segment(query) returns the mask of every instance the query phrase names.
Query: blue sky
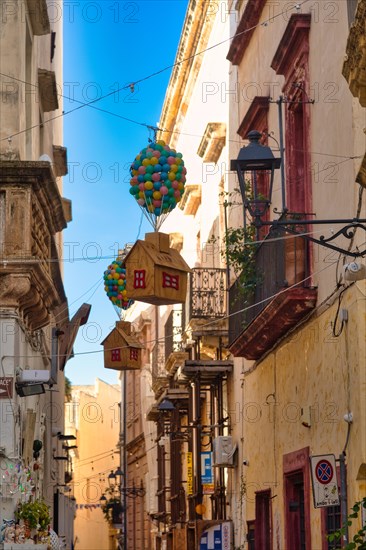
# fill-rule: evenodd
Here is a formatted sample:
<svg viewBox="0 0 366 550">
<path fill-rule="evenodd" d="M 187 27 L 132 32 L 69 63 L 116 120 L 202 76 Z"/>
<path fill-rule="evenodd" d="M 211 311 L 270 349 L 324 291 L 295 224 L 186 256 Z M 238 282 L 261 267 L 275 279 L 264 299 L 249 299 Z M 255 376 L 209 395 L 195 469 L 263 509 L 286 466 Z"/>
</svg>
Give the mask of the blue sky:
<svg viewBox="0 0 366 550">
<path fill-rule="evenodd" d="M 129 88 L 93 104 L 117 116 L 86 107 L 64 116 L 64 143 L 68 151 L 69 174 L 64 177 L 63 195 L 72 200 L 73 220 L 64 233 L 64 258 L 65 285 L 71 316 L 84 301 L 93 305 L 88 324 L 80 330 L 74 349 L 75 357 L 68 362 L 65 372 L 73 384 L 93 384 L 97 376 L 110 383 L 117 382 L 117 373 L 104 369 L 101 342 L 114 326 L 118 316 L 104 291 L 102 279 L 104 271 L 119 248 L 144 236 L 151 228 L 144 218 L 141 225 L 141 211 L 129 193 L 129 178 L 128 165 L 147 143 L 150 134 L 146 127 L 118 118 L 123 117 L 154 126 L 159 118 L 171 69 L 136 86 L 133 94 Z M 174 63 L 175 56 L 186 11 L 188 0 L 160 1 L 118 1 L 112 0 L 92 1 L 68 2 L 64 9 L 64 83 L 63 92 L 65 112 L 78 106 L 77 101 L 89 102 L 147 76 Z"/>
</svg>

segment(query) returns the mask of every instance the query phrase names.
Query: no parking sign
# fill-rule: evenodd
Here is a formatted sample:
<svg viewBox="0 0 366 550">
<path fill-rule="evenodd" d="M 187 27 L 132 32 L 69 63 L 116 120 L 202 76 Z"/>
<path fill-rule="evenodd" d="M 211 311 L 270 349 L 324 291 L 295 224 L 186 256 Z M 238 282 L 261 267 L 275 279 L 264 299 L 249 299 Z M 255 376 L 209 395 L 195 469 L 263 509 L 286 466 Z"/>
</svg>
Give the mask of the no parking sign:
<svg viewBox="0 0 366 550">
<path fill-rule="evenodd" d="M 335 457 L 332 453 L 331 455 L 325 455 L 311 456 L 310 459 L 311 473 L 313 490 L 314 506 L 316 508 L 330 506 L 339 505 L 338 482 L 337 484 L 336 466 Z"/>
</svg>

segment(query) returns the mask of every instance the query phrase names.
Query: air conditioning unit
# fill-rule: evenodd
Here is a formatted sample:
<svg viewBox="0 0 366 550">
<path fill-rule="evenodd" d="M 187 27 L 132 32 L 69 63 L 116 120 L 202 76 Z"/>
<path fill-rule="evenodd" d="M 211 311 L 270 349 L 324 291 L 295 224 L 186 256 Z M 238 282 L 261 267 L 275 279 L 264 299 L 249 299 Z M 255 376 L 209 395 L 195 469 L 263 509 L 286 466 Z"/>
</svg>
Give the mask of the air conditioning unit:
<svg viewBox="0 0 366 550">
<path fill-rule="evenodd" d="M 234 455 L 237 448 L 237 445 L 233 443 L 231 436 L 217 436 L 213 441 L 213 466 L 220 467 L 234 467 Z"/>
<path fill-rule="evenodd" d="M 17 377 L 17 381 L 20 383 L 47 383 L 50 379 L 50 371 L 46 370 L 35 370 L 27 369 L 20 371 Z"/>
</svg>

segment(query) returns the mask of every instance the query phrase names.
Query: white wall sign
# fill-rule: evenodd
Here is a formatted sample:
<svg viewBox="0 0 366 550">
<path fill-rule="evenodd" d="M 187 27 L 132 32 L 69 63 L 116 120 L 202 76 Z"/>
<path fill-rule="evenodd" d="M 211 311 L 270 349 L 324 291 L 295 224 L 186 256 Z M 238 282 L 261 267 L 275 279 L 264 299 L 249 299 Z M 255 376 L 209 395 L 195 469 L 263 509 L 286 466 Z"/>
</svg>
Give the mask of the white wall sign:
<svg viewBox="0 0 366 550">
<path fill-rule="evenodd" d="M 339 505 L 338 483 L 337 481 L 335 456 L 332 454 L 328 455 L 310 456 L 310 462 L 311 474 L 313 491 L 314 505 L 315 508 Z"/>
</svg>

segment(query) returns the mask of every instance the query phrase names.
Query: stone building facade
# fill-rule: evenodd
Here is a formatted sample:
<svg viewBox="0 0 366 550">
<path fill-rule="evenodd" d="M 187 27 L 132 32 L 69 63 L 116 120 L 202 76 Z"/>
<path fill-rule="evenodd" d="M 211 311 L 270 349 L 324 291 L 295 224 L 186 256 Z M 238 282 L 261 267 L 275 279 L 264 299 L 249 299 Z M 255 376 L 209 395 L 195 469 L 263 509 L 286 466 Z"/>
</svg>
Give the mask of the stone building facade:
<svg viewBox="0 0 366 550">
<path fill-rule="evenodd" d="M 2 468 L 11 473 L 1 478 L 0 519 L 12 519 L 17 503 L 32 498 L 43 498 L 50 507 L 53 528 L 66 542 L 68 549 L 73 543 L 74 501 L 68 497 L 65 465 L 67 454 L 64 426 L 65 364 L 72 352 L 72 345 L 79 326 L 87 321 L 90 306 L 84 305 L 70 322 L 61 269 L 62 245 L 62 231 L 71 219 L 71 203 L 62 197 L 62 177 L 67 171 L 66 151 L 62 142 L 62 99 L 58 91 L 62 85 L 62 18 L 52 18 L 54 4 L 41 0 L 3 2 L 0 43 L 1 59 L 0 91 L 1 95 L 0 168 L 0 375 L 2 386 L 0 405 L 1 409 L 0 452 Z M 33 447 L 36 440 L 41 449 L 36 452 Z M 29 480 L 24 488 L 24 477 Z M 33 385 L 39 378 L 42 383 Z"/>
<path fill-rule="evenodd" d="M 131 308 L 130 317 L 138 328 L 142 309 L 151 326 L 145 340 L 147 350 L 145 374 L 140 386 L 143 429 L 149 484 L 145 510 L 150 517 L 151 548 L 213 548 L 213 537 L 242 549 L 330 548 L 326 537 L 341 525 L 352 505 L 365 495 L 365 280 L 349 280 L 345 274 L 352 260 L 363 263 L 365 230 L 357 225 L 348 236 L 338 231 L 348 223 L 339 220 L 365 219 L 364 192 L 365 119 L 364 102 L 364 2 L 337 2 L 294 5 L 252 0 L 245 2 L 189 3 L 177 56 L 159 123 L 161 137 L 183 154 L 188 171 L 186 189 L 181 202 L 162 227 L 192 269 L 185 305 Z M 241 273 L 226 261 L 227 236 L 238 228 L 249 228 L 253 219 L 244 209 L 237 178 L 229 169 L 253 129 L 260 132 L 261 144 L 270 146 L 276 158 L 282 156 L 282 169 L 276 170 L 270 208 L 263 214 L 268 226 L 242 232 L 243 254 L 255 247 Z M 334 484 L 339 485 L 340 504 L 318 508 L 311 480 L 310 457 L 334 455 Z M 271 220 L 284 219 L 307 220 L 300 228 L 301 237 L 270 225 Z M 268 193 L 269 177 L 247 175 L 248 190 L 257 185 L 262 195 Z M 360 517 L 349 527 L 349 541 L 362 523 Z M 236 233 L 237 259 L 240 264 L 240 234 Z M 144 430 L 157 436 L 149 443 Z M 326 248 L 320 237 L 336 248 Z"/>
</svg>

